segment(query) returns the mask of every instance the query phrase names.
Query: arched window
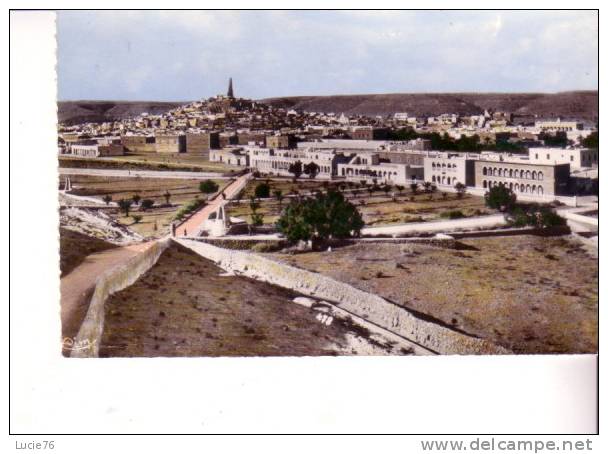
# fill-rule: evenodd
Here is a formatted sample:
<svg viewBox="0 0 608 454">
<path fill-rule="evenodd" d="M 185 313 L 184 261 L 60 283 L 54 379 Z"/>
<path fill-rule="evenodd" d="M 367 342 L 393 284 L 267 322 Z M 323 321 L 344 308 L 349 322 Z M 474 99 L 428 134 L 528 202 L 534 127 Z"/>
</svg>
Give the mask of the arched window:
<svg viewBox="0 0 608 454">
<path fill-rule="evenodd" d="M 538 191 L 538 195 L 543 195 L 543 191 L 544 191 L 542 186 L 539 185 L 538 188 L 537 193 Z"/>
<path fill-rule="evenodd" d="M 487 181 L 485 180 L 483 180 L 483 185 L 482 183 L 483 188 L 487 188 Z M 485 171 L 485 168 L 484 169 Z"/>
<path fill-rule="evenodd" d="M 451 179 L 449 176 L 447 179 L 447 184 L 450 185 L 451 183 Z"/>
<path fill-rule="evenodd" d="M 530 171 L 528 169 L 525 174 L 525 178 L 528 179 L 530 179 L 531 175 Z"/>
<path fill-rule="evenodd" d="M 532 174 L 532 179 L 535 180 L 536 180 L 537 176 L 537 175 L 536 171 L 533 171 Z"/>
<path fill-rule="evenodd" d="M 485 167 L 483 167 L 482 172 L 483 175 L 486 176 L 487 176 L 487 168 Z"/>
<path fill-rule="evenodd" d="M 502 177 L 503 171 L 502 173 L 502 169 L 498 169 L 498 176 L 501 177 Z"/>
<path fill-rule="evenodd" d="M 543 172 L 541 171 L 539 171 L 537 175 L 537 179 L 542 181 L 543 179 Z"/>
</svg>

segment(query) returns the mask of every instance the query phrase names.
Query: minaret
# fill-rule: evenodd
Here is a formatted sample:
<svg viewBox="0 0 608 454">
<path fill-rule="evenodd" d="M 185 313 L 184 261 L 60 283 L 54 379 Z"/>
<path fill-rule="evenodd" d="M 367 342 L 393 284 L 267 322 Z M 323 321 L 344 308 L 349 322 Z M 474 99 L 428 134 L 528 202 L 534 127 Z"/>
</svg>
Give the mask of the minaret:
<svg viewBox="0 0 608 454">
<path fill-rule="evenodd" d="M 232 82 L 232 78 L 230 77 L 229 81 L 229 85 L 227 95 L 228 98 L 234 98 L 233 86 Z"/>
</svg>

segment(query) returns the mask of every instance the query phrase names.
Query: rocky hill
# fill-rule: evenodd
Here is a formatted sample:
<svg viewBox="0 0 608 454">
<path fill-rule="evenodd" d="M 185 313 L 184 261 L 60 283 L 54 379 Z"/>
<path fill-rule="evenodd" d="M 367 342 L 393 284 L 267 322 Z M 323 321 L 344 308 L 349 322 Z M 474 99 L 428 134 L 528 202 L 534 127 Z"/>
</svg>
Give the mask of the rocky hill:
<svg viewBox="0 0 608 454">
<path fill-rule="evenodd" d="M 596 121 L 598 116 L 598 91 L 573 91 L 557 93 L 470 93 L 384 94 L 323 96 L 309 96 L 270 98 L 261 101 L 274 106 L 314 112 L 327 112 L 368 115 L 391 115 L 396 112 L 405 112 L 413 116 L 431 116 L 446 113 L 455 113 L 463 115 L 478 114 L 488 109 L 507 111 L 520 116 L 546 118 L 560 117 L 564 119 L 573 118 L 590 121 Z"/>
<path fill-rule="evenodd" d="M 88 122 L 98 122 L 115 121 L 130 117 L 134 117 L 146 112 L 150 114 L 161 114 L 187 102 L 166 102 L 144 101 L 58 101 L 58 122 L 68 124 L 76 124 Z"/>
</svg>

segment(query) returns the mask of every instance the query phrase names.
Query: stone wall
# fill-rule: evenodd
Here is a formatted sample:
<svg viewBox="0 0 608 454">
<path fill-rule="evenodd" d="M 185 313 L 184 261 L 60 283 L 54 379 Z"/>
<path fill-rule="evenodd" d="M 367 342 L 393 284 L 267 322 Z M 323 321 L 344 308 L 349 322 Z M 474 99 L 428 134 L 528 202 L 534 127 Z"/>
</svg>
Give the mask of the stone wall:
<svg viewBox="0 0 608 454">
<path fill-rule="evenodd" d="M 131 285 L 155 264 L 162 253 L 171 243 L 171 239 L 167 238 L 156 242 L 143 252 L 133 257 L 123 264 L 107 271 L 98 278 L 94 292 L 90 302 L 88 311 L 76 337 L 70 357 L 98 357 L 99 347 L 103 330 L 105 314 L 105 302 L 110 295 Z"/>
<path fill-rule="evenodd" d="M 335 304 L 340 308 L 435 352 L 442 354 L 504 354 L 510 352 L 506 349 L 490 342 L 452 329 L 438 321 L 423 315 L 415 315 L 409 311 L 376 295 L 365 292 L 326 276 L 301 269 L 248 252 L 224 249 L 205 243 L 192 240 L 176 239 L 177 242 L 219 265 L 223 269 L 296 291 L 302 294 L 326 300 Z"/>
</svg>

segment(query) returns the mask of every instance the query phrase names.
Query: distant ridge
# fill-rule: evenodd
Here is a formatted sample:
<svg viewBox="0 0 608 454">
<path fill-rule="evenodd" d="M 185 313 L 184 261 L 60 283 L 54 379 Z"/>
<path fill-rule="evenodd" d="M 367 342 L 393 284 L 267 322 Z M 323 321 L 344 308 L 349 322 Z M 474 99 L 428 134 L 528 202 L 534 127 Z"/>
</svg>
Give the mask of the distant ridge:
<svg viewBox="0 0 608 454">
<path fill-rule="evenodd" d="M 88 122 L 93 122 L 97 123 L 120 120 L 125 118 L 137 116 L 145 112 L 152 114 L 162 114 L 181 105 L 187 104 L 187 101 L 181 102 L 134 101 L 100 101 L 78 100 L 76 101 L 58 101 L 58 121 L 62 123 L 71 124 L 76 124 Z"/>
<path fill-rule="evenodd" d="M 325 112 L 344 113 L 348 115 L 391 115 L 397 112 L 405 112 L 413 116 L 433 116 L 445 113 L 454 113 L 462 115 L 482 114 L 485 109 L 507 111 L 522 116 L 537 116 L 541 118 L 553 118 L 560 117 L 564 119 L 573 118 L 590 121 L 597 121 L 598 113 L 598 91 L 572 91 L 556 93 L 419 93 L 316 96 L 303 96 L 268 98 L 259 101 L 275 106 L 311 112 Z"/>
<path fill-rule="evenodd" d="M 596 123 L 598 116 L 598 104 L 599 100 L 597 91 L 571 91 L 556 93 L 427 93 L 377 94 L 315 96 L 299 96 L 268 98 L 259 101 L 273 106 L 310 112 L 343 113 L 350 115 L 388 116 L 398 112 L 405 112 L 413 116 L 433 116 L 445 113 L 454 113 L 462 115 L 480 114 L 485 110 L 497 110 L 511 112 L 518 116 L 530 118 L 547 118 L 578 119 Z M 139 115 L 144 112 L 152 114 L 161 114 L 189 102 L 125 101 L 79 101 L 58 101 L 58 122 L 70 124 L 93 122 L 115 121 Z"/>
</svg>

